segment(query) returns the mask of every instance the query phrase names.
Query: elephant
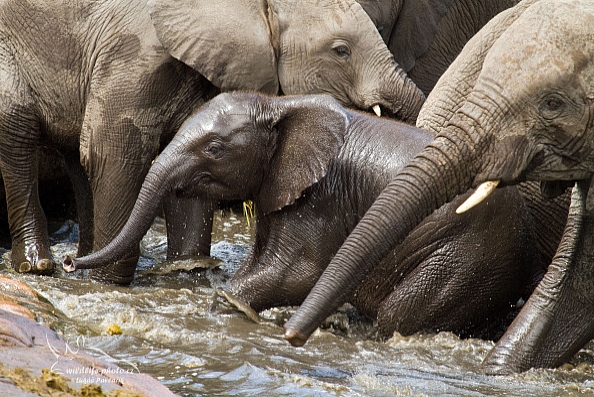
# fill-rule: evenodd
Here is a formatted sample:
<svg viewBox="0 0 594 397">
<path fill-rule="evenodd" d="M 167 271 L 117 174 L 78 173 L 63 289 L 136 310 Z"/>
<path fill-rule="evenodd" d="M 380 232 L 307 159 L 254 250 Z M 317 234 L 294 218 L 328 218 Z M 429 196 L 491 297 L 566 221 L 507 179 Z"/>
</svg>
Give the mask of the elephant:
<svg viewBox="0 0 594 397">
<path fill-rule="evenodd" d="M 83 1 L 28 1 L 6 0 L 0 6 L 0 166 L 5 186 L 8 216 L 12 243 L 11 264 L 17 272 L 47 273 L 55 267 L 50 251 L 46 218 L 39 204 L 36 149 L 41 145 L 57 149 L 64 157 L 69 176 L 73 184 L 80 227 L 78 251 L 82 254 L 101 248 L 115 237 L 128 217 L 150 164 L 195 108 L 222 91 L 255 90 L 271 94 L 328 93 L 345 105 L 394 115 L 413 123 L 425 97 L 394 60 L 368 16 L 354 0 L 329 0 L 304 2 L 262 1 L 249 0 L 217 2 L 181 0 Z M 164 214 L 175 223 L 208 223 L 210 210 L 181 199 L 165 203 Z M 208 251 L 210 236 L 172 231 L 170 237 L 170 252 L 180 255 Z M 138 254 L 135 248 L 127 257 L 91 277 L 124 285 L 132 280 Z"/>
<path fill-rule="evenodd" d="M 373 21 L 396 61 L 423 92 L 428 95 L 444 72 L 457 56 L 469 39 L 475 35 L 488 21 L 501 12 L 517 4 L 520 0 L 496 0 L 486 1 L 464 0 L 357 0 Z"/>
<path fill-rule="evenodd" d="M 38 164 L 38 188 L 40 203 L 48 220 L 49 226 L 49 233 L 53 233 L 52 227 L 62 223 L 65 219 L 74 218 L 76 215 L 76 204 L 74 198 L 72 186 L 68 175 L 63 157 L 56 150 L 41 146 L 37 152 Z M 11 242 L 5 193 L 3 180 L 0 171 L 0 247 L 10 249 Z"/>
<path fill-rule="evenodd" d="M 336 309 L 378 263 L 391 247 L 401 242 L 416 225 L 433 211 L 474 186 L 479 193 L 457 211 L 472 211 L 489 192 L 510 185 L 540 184 L 543 194 L 554 197 L 573 185 L 569 215 L 560 243 L 546 273 L 514 321 L 483 362 L 482 368 L 486 373 L 501 374 L 525 371 L 534 367 L 556 367 L 569 358 L 594 337 L 594 325 L 591 310 L 594 297 L 592 265 L 592 209 L 589 189 L 594 167 L 592 136 L 594 128 L 594 3 L 587 0 L 526 0 L 500 14 L 490 22 L 471 40 L 440 80 L 420 113 L 417 125 L 440 130 L 435 139 L 408 164 L 386 187 L 341 247 L 297 312 L 285 323 L 285 338 L 295 345 L 302 345 L 326 315 Z M 541 208 L 546 217 L 553 217 Z"/>
<path fill-rule="evenodd" d="M 64 260 L 66 271 L 103 266 L 119 258 L 138 244 L 151 225 L 162 203 L 172 194 L 209 201 L 211 195 L 223 200 L 253 200 L 257 212 L 253 244 L 249 257 L 230 279 L 229 288 L 236 297 L 258 311 L 276 306 L 300 305 L 347 236 L 391 179 L 433 139 L 432 133 L 386 118 L 379 118 L 343 108 L 330 96 L 297 96 L 271 97 L 254 93 L 225 93 L 216 97 L 190 118 L 158 157 L 148 173 L 130 218 L 116 239 L 101 250 L 86 257 Z M 361 313 L 378 323 L 379 333 L 385 338 L 397 331 L 404 334 L 430 330 L 449 330 L 465 336 L 493 337 L 518 299 L 527 297 L 546 265 L 531 247 L 536 247 L 533 223 L 516 188 L 502 189 L 474 214 L 456 215 L 455 210 L 467 197 L 462 196 L 430 216 L 384 258 L 379 267 L 359 285 L 348 301 Z"/>
</svg>

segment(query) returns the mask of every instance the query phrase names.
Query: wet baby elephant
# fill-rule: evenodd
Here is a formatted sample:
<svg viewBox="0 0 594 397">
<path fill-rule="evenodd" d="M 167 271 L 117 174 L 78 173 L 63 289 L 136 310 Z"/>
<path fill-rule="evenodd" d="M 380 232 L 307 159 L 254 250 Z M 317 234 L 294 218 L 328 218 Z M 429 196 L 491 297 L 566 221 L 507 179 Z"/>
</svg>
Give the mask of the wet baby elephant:
<svg viewBox="0 0 594 397">
<path fill-rule="evenodd" d="M 248 93 L 219 95 L 191 117 L 151 167 L 130 218 L 117 238 L 102 250 L 87 257 L 65 260 L 65 269 L 97 268 L 117 259 L 132 247 L 136 247 L 158 213 L 161 203 L 170 196 L 195 197 L 199 200 L 250 199 L 256 203 L 257 223 L 253 248 L 249 259 L 232 278 L 230 286 L 234 293 L 257 310 L 280 305 L 297 305 L 301 303 L 345 239 L 393 176 L 432 139 L 431 134 L 411 126 L 346 110 L 329 96 L 271 97 Z M 464 197 L 441 209 L 418 226 L 401 245 L 394 249 L 348 299 L 359 311 L 378 321 L 382 335 L 390 336 L 395 330 L 407 334 L 422 330 L 451 330 L 464 335 L 492 336 L 488 331 L 501 322 L 513 304 L 530 289 L 531 281 L 543 264 L 531 261 L 532 229 L 520 195 L 512 188 L 503 189 L 489 199 L 489 204 L 471 215 L 455 215 L 454 210 Z"/>
</svg>

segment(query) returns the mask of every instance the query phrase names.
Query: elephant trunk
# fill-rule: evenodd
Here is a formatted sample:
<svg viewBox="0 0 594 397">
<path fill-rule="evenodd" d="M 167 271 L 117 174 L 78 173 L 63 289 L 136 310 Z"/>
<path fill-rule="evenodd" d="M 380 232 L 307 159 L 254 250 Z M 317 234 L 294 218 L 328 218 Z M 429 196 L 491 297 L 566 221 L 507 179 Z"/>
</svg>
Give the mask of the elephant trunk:
<svg viewBox="0 0 594 397">
<path fill-rule="evenodd" d="M 394 116 L 401 120 L 410 124 L 415 124 L 418 116 L 426 98 L 424 94 L 398 65 L 396 68 L 391 70 L 381 69 L 381 73 L 377 71 L 378 75 L 370 74 L 373 78 L 365 81 L 370 85 L 363 84 L 358 91 L 362 94 L 354 94 L 359 99 L 354 101 L 357 107 L 368 110 L 372 109 L 378 116 L 382 116 L 382 109 L 387 110 L 389 114 Z"/>
<path fill-rule="evenodd" d="M 173 174 L 171 170 L 175 170 L 178 161 L 173 159 L 180 156 L 169 155 L 165 152 L 172 153 L 172 148 L 168 147 L 158 158 L 151 167 L 144 181 L 135 204 L 128 220 L 118 235 L 105 247 L 87 256 L 74 259 L 68 256 L 63 263 L 65 271 L 70 272 L 80 269 L 93 269 L 103 267 L 122 258 L 131 250 L 135 249 L 152 224 L 161 209 L 166 194 L 170 193 L 173 185 Z"/>
<path fill-rule="evenodd" d="M 383 191 L 344 243 L 324 272 L 299 309 L 285 325 L 285 337 L 293 346 L 301 346 L 325 318 L 337 310 L 349 297 L 368 273 L 427 216 L 439 207 L 470 188 L 476 174 L 477 142 L 473 142 L 472 136 L 478 136 L 473 130 L 471 135 L 460 128 L 452 125 L 446 135 L 440 135 L 407 165 Z"/>
<path fill-rule="evenodd" d="M 591 320 L 594 297 L 591 286 L 594 275 L 594 268 L 591 254 L 594 250 L 594 239 L 591 234 L 594 229 L 594 217 L 588 203 L 588 194 L 592 189 L 591 180 L 580 180 L 573 189 L 567 224 L 557 252 L 546 273 L 520 312 L 493 349 L 489 352 L 482 365 L 483 371 L 490 374 L 506 374 L 525 371 L 531 368 L 545 367 L 557 367 L 571 358 L 594 337 L 594 324 Z"/>
<path fill-rule="evenodd" d="M 400 95 L 399 93 L 399 98 L 403 98 L 392 106 L 395 112 L 403 121 L 411 124 L 415 124 L 418 116 L 426 98 L 424 94 L 412 80 L 408 77 L 403 69 L 398 68 L 398 76 L 402 86 Z"/>
</svg>

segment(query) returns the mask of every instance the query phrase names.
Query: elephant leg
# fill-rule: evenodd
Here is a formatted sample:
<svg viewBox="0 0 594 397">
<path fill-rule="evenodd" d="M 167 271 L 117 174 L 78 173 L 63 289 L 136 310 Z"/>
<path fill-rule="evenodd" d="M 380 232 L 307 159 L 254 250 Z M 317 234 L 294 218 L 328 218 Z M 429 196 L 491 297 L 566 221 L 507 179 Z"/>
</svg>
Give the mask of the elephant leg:
<svg viewBox="0 0 594 397">
<path fill-rule="evenodd" d="M 36 147 L 31 145 L 26 148 L 15 148 L 10 145 L 0 145 L 0 168 L 2 172 L 5 187 L 10 231 L 12 240 L 11 265 L 17 272 L 35 272 L 46 273 L 54 269 L 53 259 L 50 252 L 50 246 L 47 228 L 47 221 L 39 200 L 37 180 L 37 160 Z"/>
<path fill-rule="evenodd" d="M 249 304 L 254 310 L 259 311 L 277 306 L 301 304 L 322 273 L 325 265 L 330 261 L 332 254 L 337 251 L 344 236 L 333 237 L 334 232 L 318 229 L 320 225 L 335 225 L 330 218 L 334 218 L 331 212 L 322 210 L 318 213 L 311 208 L 305 207 L 307 203 L 303 202 L 266 215 L 258 215 L 254 241 L 249 259 L 235 273 L 229 283 L 231 290 L 236 296 Z M 331 230 L 343 230 L 338 228 Z"/>
<path fill-rule="evenodd" d="M 123 167 L 120 161 L 111 160 L 103 164 L 100 172 L 91 173 L 91 184 L 93 193 L 94 237 L 93 252 L 103 248 L 117 236 L 130 215 L 140 187 L 140 183 L 148 168 L 148 164 L 144 167 L 136 166 L 129 164 Z M 102 268 L 90 271 L 90 277 L 98 281 L 120 284 L 129 284 L 133 279 L 140 252 L 138 245 L 121 259 Z M 115 157 L 122 155 L 118 153 Z"/>
<path fill-rule="evenodd" d="M 167 258 L 171 259 L 182 256 L 210 255 L 210 250 L 215 203 L 198 199 L 181 197 L 176 197 L 174 193 L 165 198 L 164 208 L 167 230 L 167 241 L 168 245 L 167 254 Z"/>
<path fill-rule="evenodd" d="M 77 256 L 83 256 L 92 252 L 93 246 L 93 204 L 92 193 L 86 172 L 80 163 L 80 158 L 78 154 L 65 157 L 69 176 L 72 184 L 76 202 L 79 227 L 79 236 Z"/>
<path fill-rule="evenodd" d="M 483 369 L 489 374 L 503 374 L 524 371 L 534 367 L 556 367 L 571 357 L 590 340 L 594 338 L 594 321 L 591 316 L 594 305 L 594 259 L 594 199 L 588 195 L 590 181 L 581 181 L 573 188 L 568 221 L 559 248 L 546 274 L 506 332 L 483 362 Z"/>
<path fill-rule="evenodd" d="M 47 221 L 39 201 L 38 184 L 38 169 L 37 146 L 39 142 L 40 129 L 34 111 L 35 106 L 28 90 L 11 67 L 8 57 L 4 56 L 0 47 L 0 58 L 4 61 L 0 66 L 0 166 L 5 186 L 9 224 L 12 242 L 11 265 L 17 272 L 34 272 L 45 273 L 53 270 L 54 266 L 51 254 L 47 226 Z"/>
<path fill-rule="evenodd" d="M 88 100 L 81 135 L 81 162 L 87 172 L 93 196 L 93 252 L 103 248 L 118 235 L 130 215 L 144 178 L 158 150 L 160 138 L 160 129 L 150 123 L 154 122 L 150 116 L 145 115 L 135 102 L 135 93 L 141 91 L 138 85 L 131 81 L 123 80 L 113 89 L 106 89 L 104 85 L 98 85 L 91 89 L 92 94 Z M 138 246 L 128 252 L 125 257 L 100 269 L 95 269 L 90 272 L 90 277 L 95 280 L 119 284 L 129 284 L 133 279 L 140 251 Z"/>
</svg>

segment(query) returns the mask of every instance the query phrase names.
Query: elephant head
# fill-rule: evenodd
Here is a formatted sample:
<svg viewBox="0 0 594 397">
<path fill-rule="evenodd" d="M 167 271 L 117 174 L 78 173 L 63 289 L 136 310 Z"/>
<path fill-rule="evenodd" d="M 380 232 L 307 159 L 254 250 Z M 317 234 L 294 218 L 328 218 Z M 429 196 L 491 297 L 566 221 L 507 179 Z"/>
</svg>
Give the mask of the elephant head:
<svg viewBox="0 0 594 397">
<path fill-rule="evenodd" d="M 268 214 L 294 202 L 306 188 L 320 180 L 326 173 L 329 165 L 342 145 L 349 120 L 348 113 L 331 97 L 324 95 L 271 98 L 253 93 L 228 93 L 217 96 L 186 121 L 169 145 L 163 150 L 149 170 L 129 219 L 118 236 L 104 248 L 86 257 L 65 260 L 65 270 L 100 267 L 120 258 L 133 247 L 137 246 L 157 215 L 165 199 L 171 195 L 206 200 L 254 200 L 259 213 Z"/>
<path fill-rule="evenodd" d="M 594 337 L 594 322 L 590 317 L 594 299 L 592 257 L 594 210 L 588 190 L 594 169 L 594 3 L 588 0 L 528 0 L 496 17 L 471 40 L 437 85 L 421 112 L 418 125 L 438 131 L 436 138 L 399 173 L 381 194 L 345 242 L 298 311 L 285 325 L 285 336 L 293 345 L 302 345 L 319 324 L 342 303 L 368 272 L 426 216 L 457 195 L 477 186 L 476 192 L 487 193 L 495 187 L 520 183 L 527 180 L 545 181 L 546 191 L 551 192 L 551 184 L 580 181 L 574 191 L 569 222 L 553 264 L 515 321 L 484 363 L 486 371 L 498 373 L 558 365 Z M 473 205 L 482 201 L 474 194 Z M 469 210 L 472 204 L 458 210 Z M 458 99 L 453 105 L 450 96 Z"/>
<path fill-rule="evenodd" d="M 149 5 L 151 17 L 160 40 L 172 56 L 197 70 L 223 91 L 240 90 L 255 90 L 270 94 L 331 94 L 344 105 L 367 110 L 374 109 L 378 114 L 383 110 L 406 121 L 414 122 L 424 100 L 424 95 L 397 65 L 371 20 L 355 0 L 294 1 L 264 0 L 247 0 L 218 2 L 179 0 L 150 0 Z"/>
</svg>

